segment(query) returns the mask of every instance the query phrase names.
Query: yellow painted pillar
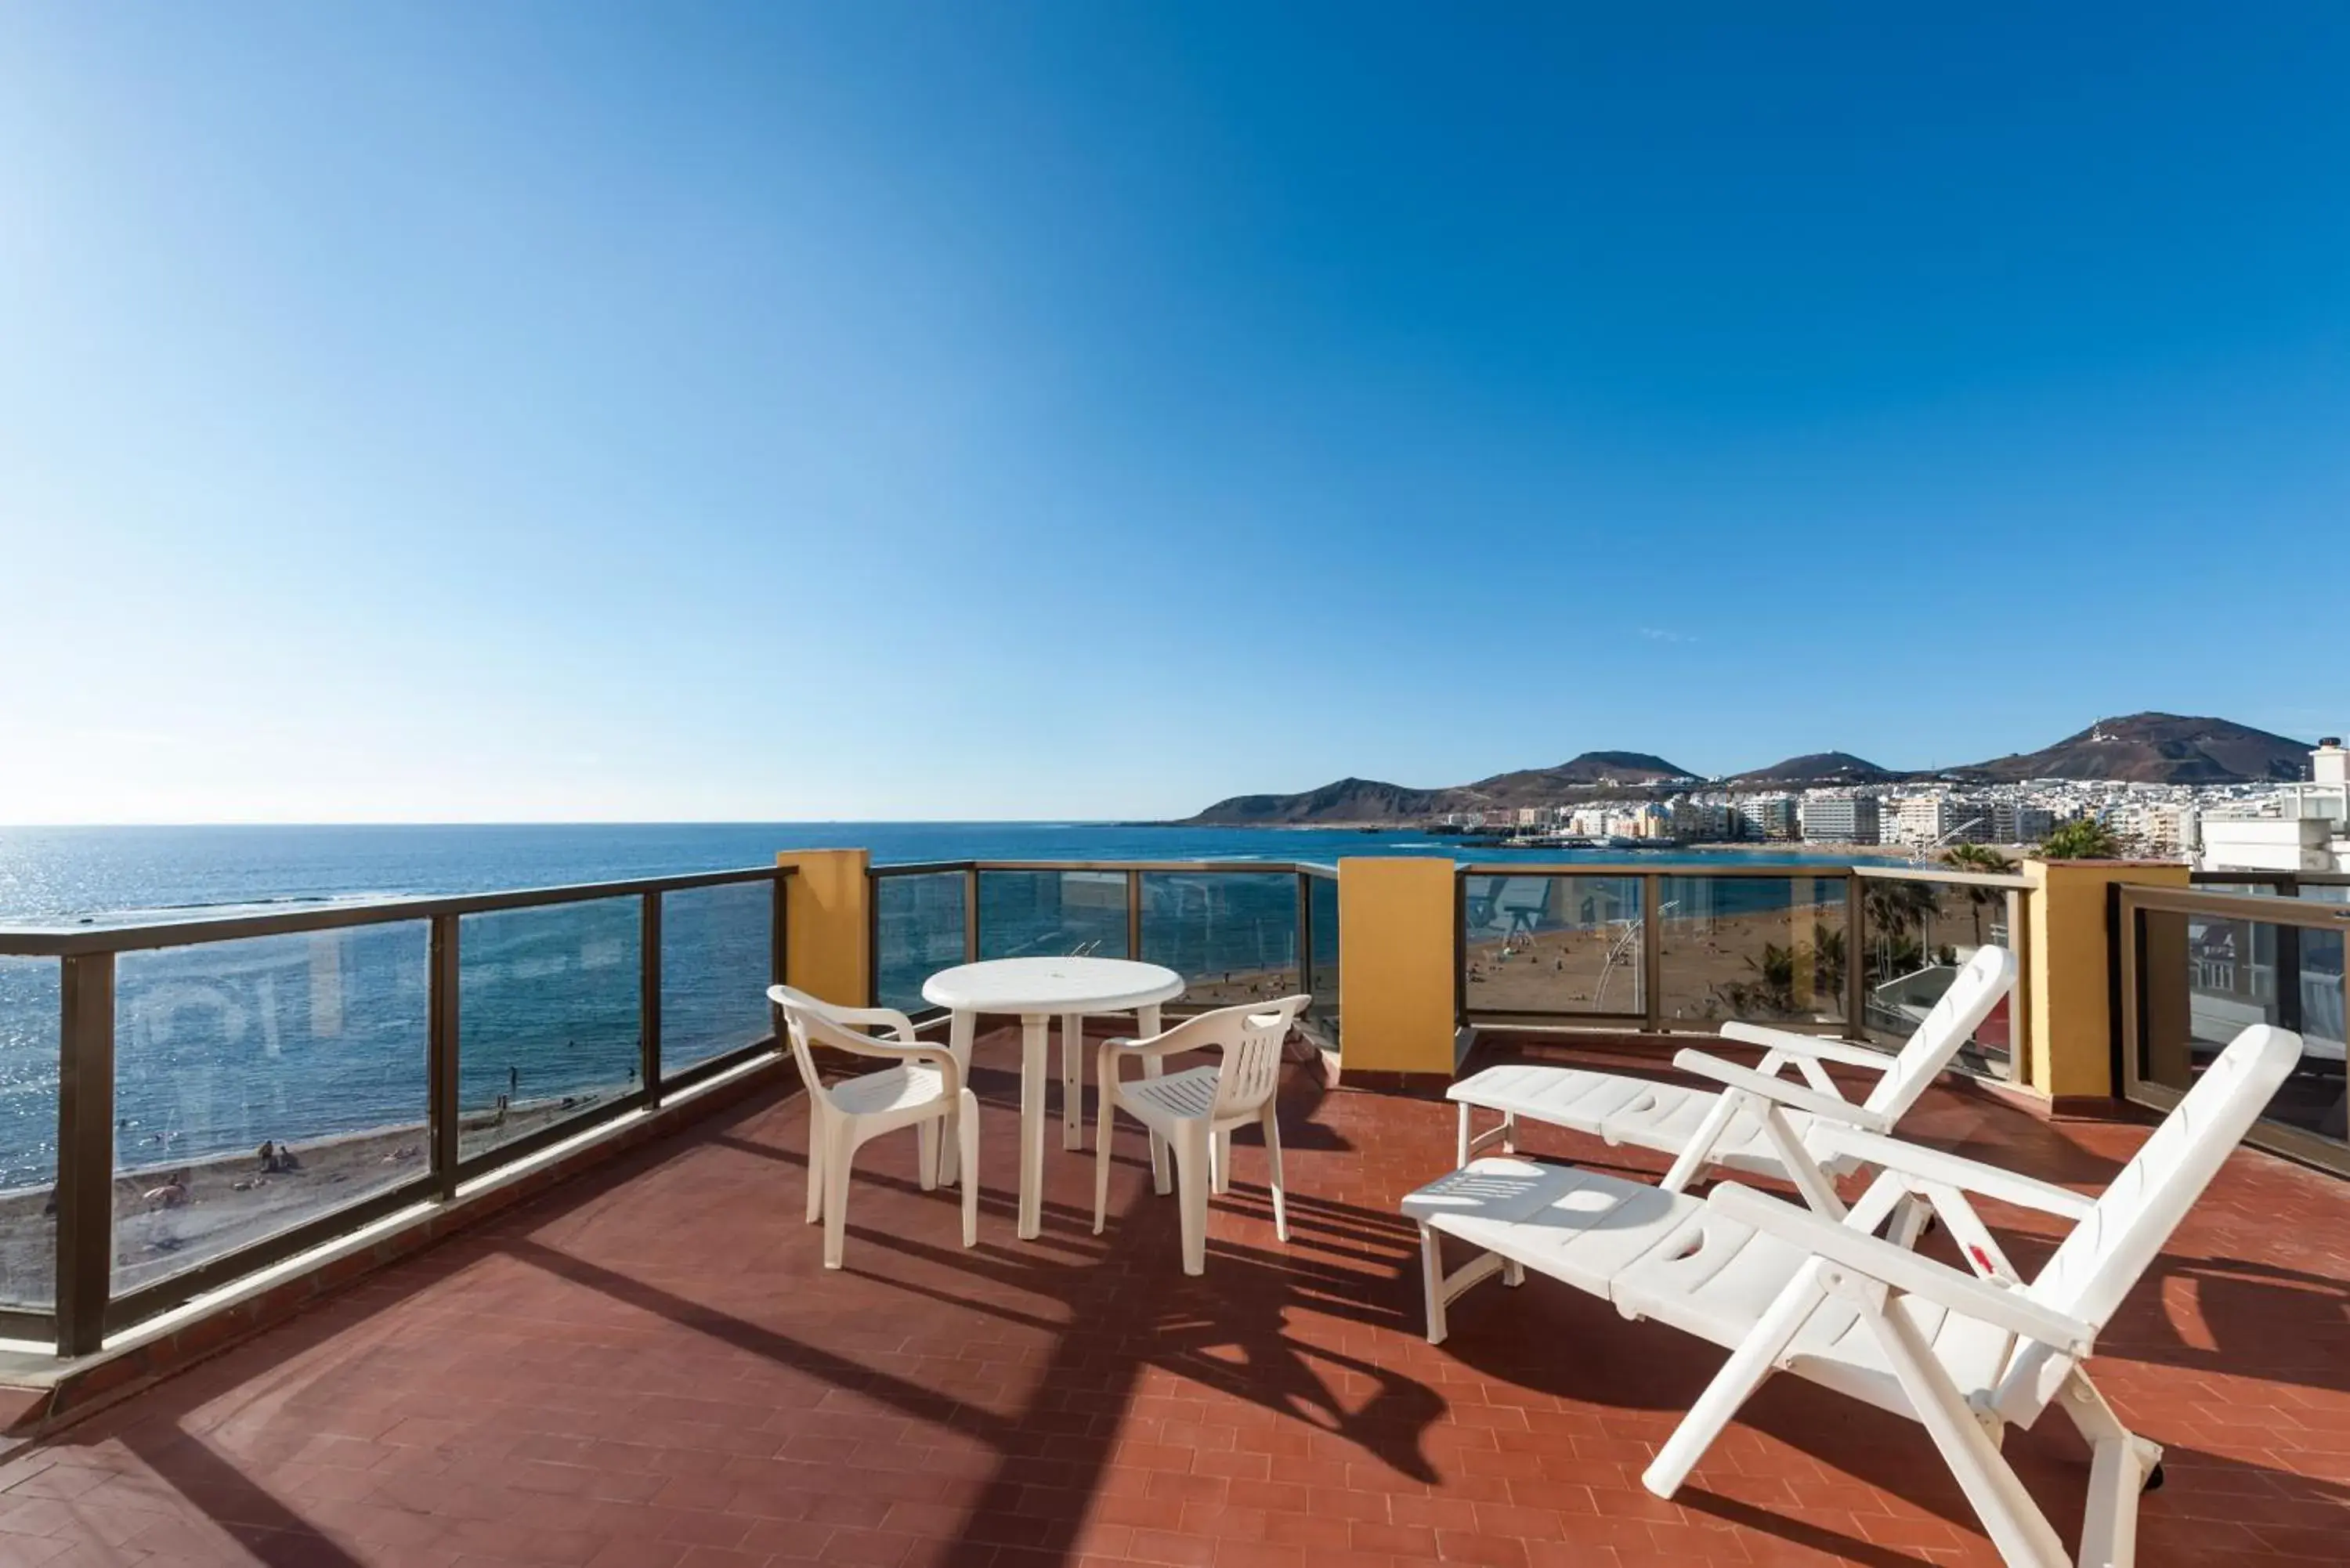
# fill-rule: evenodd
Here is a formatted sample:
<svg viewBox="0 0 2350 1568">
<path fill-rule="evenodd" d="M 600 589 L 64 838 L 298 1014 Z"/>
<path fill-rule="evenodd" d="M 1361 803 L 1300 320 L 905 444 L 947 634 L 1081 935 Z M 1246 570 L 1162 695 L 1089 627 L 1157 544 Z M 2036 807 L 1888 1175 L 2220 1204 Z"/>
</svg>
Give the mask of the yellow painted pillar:
<svg viewBox="0 0 2350 1568">
<path fill-rule="evenodd" d="M 1338 862 L 1340 974 L 1344 1071 L 1451 1076 L 1455 1067 L 1456 878 L 1454 863 L 1447 857 L 1342 857 Z"/>
<path fill-rule="evenodd" d="M 2022 1086 L 2051 1101 L 2110 1097 L 2119 1091 L 2112 1072 L 2113 1027 L 2107 888 L 2117 882 L 2185 888 L 2190 872 L 2186 865 L 2125 861 L 2049 861 L 2028 857 L 2022 867 L 2033 885 L 2026 897 L 2029 1025 L 2022 1064 Z"/>
<path fill-rule="evenodd" d="M 858 1007 L 868 1005 L 871 987 L 869 850 L 858 848 L 782 852 L 776 864 L 795 868 L 787 883 L 786 977 L 791 986 L 831 1003 Z"/>
</svg>

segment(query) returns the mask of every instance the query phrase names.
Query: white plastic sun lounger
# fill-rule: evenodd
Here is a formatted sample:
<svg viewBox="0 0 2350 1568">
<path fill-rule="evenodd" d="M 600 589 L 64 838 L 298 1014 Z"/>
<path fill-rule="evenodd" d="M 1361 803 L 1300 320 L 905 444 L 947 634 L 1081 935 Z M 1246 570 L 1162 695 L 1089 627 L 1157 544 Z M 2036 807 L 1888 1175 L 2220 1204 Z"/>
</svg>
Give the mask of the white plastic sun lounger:
<svg viewBox="0 0 2350 1568">
<path fill-rule="evenodd" d="M 1530 1269 L 1607 1299 L 1631 1319 L 1657 1318 L 1733 1352 L 1642 1477 L 1648 1490 L 1670 1498 L 1739 1409 L 1773 1371 L 1786 1370 L 1924 1425 L 2007 1563 L 2057 1568 L 2074 1561 L 1999 1451 L 2004 1425 L 2031 1426 L 2054 1403 L 2073 1421 L 2094 1452 L 2080 1554 L 2081 1568 L 2127 1568 L 2134 1557 L 2137 1498 L 2160 1459 L 2160 1448 L 2126 1429 L 2084 1368 L 2098 1334 L 2303 1054 L 2297 1034 L 2256 1025 L 2225 1049 L 2098 1199 L 1948 1154 L 1843 1127 L 1814 1129 L 1827 1150 L 1881 1171 L 1852 1210 L 1836 1220 L 1727 1182 L 1703 1200 L 1599 1173 L 1483 1158 L 1410 1195 L 1402 1207 L 1421 1227 L 1429 1339 L 1443 1340 L 1450 1303 L 1496 1272 L 1515 1282 Z M 2022 1282 L 1967 1199 L 1970 1192 L 2059 1215 L 2074 1226 L 2035 1279 Z M 1951 1267 L 1872 1234 L 1905 1200 L 1930 1204 L 1975 1272 Z M 1480 1255 L 1450 1275 L 1442 1269 L 1440 1236 L 1465 1241 Z"/>
<path fill-rule="evenodd" d="M 1802 1182 L 1805 1168 L 1824 1158 L 1818 1147 L 1793 1166 L 1762 1117 L 1738 1108 L 1729 1094 L 1633 1076 L 1539 1064 L 1508 1064 L 1487 1068 L 1450 1087 L 1447 1097 L 1460 1105 L 1457 1163 L 1465 1167 L 1480 1150 L 1497 1141 L 1513 1149 L 1516 1121 L 1523 1117 L 1678 1156 L 1662 1186 L 1681 1191 L 1710 1165 Z M 1808 1145 L 1814 1126 L 1838 1125 L 1880 1133 L 1889 1131 L 1952 1060 L 2014 984 L 2018 964 L 2009 950 L 1987 945 L 1973 955 L 1898 1054 L 1732 1020 L 1721 1026 L 1722 1038 L 1766 1048 L 1759 1069 L 1745 1069 L 1701 1052 L 1683 1050 L 1673 1059 L 1676 1068 L 1725 1086 L 1745 1088 L 1784 1107 L 1786 1125 Z M 1823 1064 L 1831 1062 L 1883 1075 L 1858 1106 L 1846 1100 Z M 1503 1121 L 1482 1134 L 1472 1132 L 1471 1112 L 1500 1112 Z M 1805 1080 L 1802 1085 L 1775 1075 L 1791 1062 Z"/>
</svg>

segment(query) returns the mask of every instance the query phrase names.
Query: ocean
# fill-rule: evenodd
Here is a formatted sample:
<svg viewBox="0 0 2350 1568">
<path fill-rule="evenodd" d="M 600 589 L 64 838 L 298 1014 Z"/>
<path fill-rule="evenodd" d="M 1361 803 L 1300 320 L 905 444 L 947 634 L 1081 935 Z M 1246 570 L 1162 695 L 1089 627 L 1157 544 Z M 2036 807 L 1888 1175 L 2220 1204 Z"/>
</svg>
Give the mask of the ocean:
<svg viewBox="0 0 2350 1568">
<path fill-rule="evenodd" d="M 120 918 L 184 918 L 225 909 L 405 895 L 482 892 L 766 865 L 781 849 L 864 846 L 880 865 L 938 860 L 1334 860 L 1342 856 L 1452 853 L 1452 846 L 1418 832 L 1201 828 L 1071 823 L 782 824 L 0 828 L 0 927 Z M 117 966 L 118 1165 L 128 1171 L 422 1123 L 427 1001 L 425 924 L 411 921 L 341 931 L 124 955 Z M 525 1119 L 489 1123 L 497 1107 L 581 1107 L 633 1086 L 639 1054 L 637 906 L 624 899 L 467 917 L 462 934 L 460 1088 L 467 1151 L 493 1146 Z M 664 902 L 663 1063 L 671 1071 L 764 1034 L 767 907 L 763 889 L 723 888 L 671 895 Z M 1154 877 L 1148 888 L 1145 955 L 1205 981 L 1295 966 L 1295 886 L 1286 877 Z M 0 1189 L 47 1184 L 56 1160 L 57 985 L 55 961 L 0 958 Z M 982 891 L 988 952 L 1068 950 L 1091 940 L 1123 949 L 1123 892 L 1078 878 L 999 877 Z M 960 884 L 909 878 L 884 898 L 884 999 L 906 1004 L 925 971 L 961 954 Z M 1479 850 L 1462 851 L 1479 860 L 1624 861 L 1628 853 Z M 1680 867 L 1726 858 L 1700 852 L 1641 852 L 1639 864 Z M 1836 861 L 1789 852 L 1786 863 Z"/>
</svg>

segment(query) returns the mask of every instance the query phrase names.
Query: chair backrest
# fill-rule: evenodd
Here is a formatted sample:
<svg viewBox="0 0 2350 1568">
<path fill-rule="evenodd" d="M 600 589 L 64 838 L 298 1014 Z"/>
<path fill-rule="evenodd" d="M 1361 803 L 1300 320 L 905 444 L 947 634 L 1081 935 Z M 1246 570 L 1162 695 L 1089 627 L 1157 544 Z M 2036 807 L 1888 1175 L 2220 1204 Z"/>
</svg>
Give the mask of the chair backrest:
<svg viewBox="0 0 2350 1568">
<path fill-rule="evenodd" d="M 1224 1047 L 1211 1116 L 1216 1119 L 1247 1116 L 1262 1108 L 1276 1090 L 1282 1048 L 1294 1019 L 1312 1002 L 1309 995 L 1295 995 L 1267 1003 L 1244 1003 L 1204 1015 L 1197 1023 L 1207 1025 L 1208 1041 Z"/>
<path fill-rule="evenodd" d="M 2257 1024 L 2241 1032 L 2216 1058 L 2119 1173 L 2027 1288 L 2032 1298 L 2093 1325 L 2102 1326 L 2161 1249 L 2170 1234 L 2294 1068 L 2303 1049 L 2299 1033 Z"/>
<path fill-rule="evenodd" d="M 837 1022 L 830 1006 L 820 999 L 783 984 L 769 987 L 768 997 L 783 1011 L 792 1054 L 810 1098 L 829 1106 L 832 1101 L 822 1083 L 813 1057 L 813 1048 L 820 1046 L 862 1054 L 873 1054 L 871 1040 Z"/>
<path fill-rule="evenodd" d="M 2013 952 L 2002 947 L 1986 945 L 1970 958 L 1926 1016 L 1865 1101 L 1866 1107 L 1899 1119 L 1950 1064 L 1960 1049 L 2014 986 L 2019 966 Z"/>
</svg>

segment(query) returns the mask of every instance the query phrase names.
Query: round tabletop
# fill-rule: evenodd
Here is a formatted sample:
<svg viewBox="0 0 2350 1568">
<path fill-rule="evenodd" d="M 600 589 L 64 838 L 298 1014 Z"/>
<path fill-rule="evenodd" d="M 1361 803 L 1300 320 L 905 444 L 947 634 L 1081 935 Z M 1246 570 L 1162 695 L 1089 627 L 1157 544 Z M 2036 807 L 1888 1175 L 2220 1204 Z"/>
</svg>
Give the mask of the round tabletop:
<svg viewBox="0 0 2350 1568">
<path fill-rule="evenodd" d="M 925 1002 L 952 1010 L 1030 1015 L 1092 1012 L 1123 1012 L 1178 999 L 1185 988 L 1180 975 L 1161 966 L 1131 961 L 1085 957 L 1030 957 L 985 961 L 950 968 L 931 976 L 921 987 Z"/>
</svg>

